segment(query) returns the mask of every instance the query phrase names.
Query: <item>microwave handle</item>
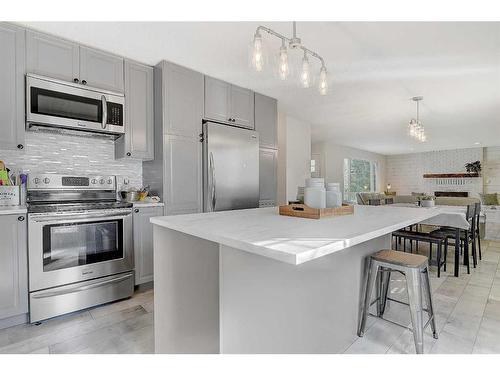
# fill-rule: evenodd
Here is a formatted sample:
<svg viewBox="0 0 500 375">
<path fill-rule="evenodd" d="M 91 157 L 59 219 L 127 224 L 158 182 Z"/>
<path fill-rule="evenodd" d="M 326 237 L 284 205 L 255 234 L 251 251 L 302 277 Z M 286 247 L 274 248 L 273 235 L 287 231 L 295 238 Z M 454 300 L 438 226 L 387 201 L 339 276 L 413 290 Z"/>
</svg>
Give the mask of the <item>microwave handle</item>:
<svg viewBox="0 0 500 375">
<path fill-rule="evenodd" d="M 106 129 L 107 123 L 107 114 L 108 116 L 107 109 L 107 103 L 105 95 L 103 95 L 101 96 L 102 106 L 102 123 L 101 125 L 102 129 Z"/>
</svg>

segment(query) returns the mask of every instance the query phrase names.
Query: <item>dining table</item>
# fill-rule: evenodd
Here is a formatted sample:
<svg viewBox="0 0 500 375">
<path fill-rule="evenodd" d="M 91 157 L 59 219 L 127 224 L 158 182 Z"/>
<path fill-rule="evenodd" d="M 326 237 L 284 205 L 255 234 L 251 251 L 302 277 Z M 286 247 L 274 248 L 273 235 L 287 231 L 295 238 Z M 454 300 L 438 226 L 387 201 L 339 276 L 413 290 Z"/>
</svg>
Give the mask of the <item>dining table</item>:
<svg viewBox="0 0 500 375">
<path fill-rule="evenodd" d="M 443 227 L 453 228 L 455 231 L 454 241 L 455 239 L 454 272 L 454 276 L 459 277 L 460 237 L 460 231 L 463 230 L 467 231 L 471 229 L 469 223 L 466 218 L 467 206 L 435 205 L 431 207 L 425 207 L 419 206 L 413 203 L 395 203 L 386 206 L 397 207 L 412 207 L 419 210 L 432 210 L 436 212 L 436 215 L 422 221 L 419 224 Z M 480 220 L 484 218 L 484 213 L 480 213 Z M 467 241 L 464 246 L 468 247 Z"/>
</svg>

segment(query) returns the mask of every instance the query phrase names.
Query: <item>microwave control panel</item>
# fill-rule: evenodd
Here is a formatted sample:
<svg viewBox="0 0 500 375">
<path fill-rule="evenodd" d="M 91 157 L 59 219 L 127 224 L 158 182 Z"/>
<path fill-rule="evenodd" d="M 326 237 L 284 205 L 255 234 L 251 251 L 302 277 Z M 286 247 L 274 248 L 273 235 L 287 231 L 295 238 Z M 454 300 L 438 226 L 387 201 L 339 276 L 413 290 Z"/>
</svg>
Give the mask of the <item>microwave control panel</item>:
<svg viewBox="0 0 500 375">
<path fill-rule="evenodd" d="M 108 115 L 107 120 L 107 124 L 112 125 L 123 126 L 123 105 L 117 103 L 107 102 L 107 113 Z"/>
</svg>

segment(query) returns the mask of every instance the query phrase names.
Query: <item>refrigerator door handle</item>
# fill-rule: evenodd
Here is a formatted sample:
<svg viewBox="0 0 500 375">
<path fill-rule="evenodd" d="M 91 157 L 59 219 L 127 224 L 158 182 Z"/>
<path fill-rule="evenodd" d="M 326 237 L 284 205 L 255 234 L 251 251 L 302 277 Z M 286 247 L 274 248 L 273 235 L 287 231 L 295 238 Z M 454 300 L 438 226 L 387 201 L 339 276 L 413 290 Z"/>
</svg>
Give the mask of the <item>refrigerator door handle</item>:
<svg viewBox="0 0 500 375">
<path fill-rule="evenodd" d="M 211 206 L 211 211 L 215 211 L 216 203 L 216 187 L 215 170 L 213 154 L 214 153 L 210 152 L 209 160 L 209 164 L 211 180 L 210 192 L 211 194 L 210 200 Z"/>
</svg>

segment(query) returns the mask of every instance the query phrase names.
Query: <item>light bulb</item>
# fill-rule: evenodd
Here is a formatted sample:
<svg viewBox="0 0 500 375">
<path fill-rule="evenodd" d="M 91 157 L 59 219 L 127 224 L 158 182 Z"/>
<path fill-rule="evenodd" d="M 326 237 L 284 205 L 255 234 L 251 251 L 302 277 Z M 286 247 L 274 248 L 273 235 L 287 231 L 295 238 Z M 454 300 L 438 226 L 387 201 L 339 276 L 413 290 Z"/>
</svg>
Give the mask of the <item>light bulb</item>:
<svg viewBox="0 0 500 375">
<path fill-rule="evenodd" d="M 320 95 L 326 95 L 328 91 L 327 73 L 326 68 L 325 66 L 322 66 L 320 70 L 319 86 L 318 87 Z"/>
<path fill-rule="evenodd" d="M 259 72 L 262 71 L 264 63 L 263 54 L 262 38 L 260 34 L 261 33 L 256 32 L 254 36 L 253 46 L 252 63 L 253 67 Z"/>
<path fill-rule="evenodd" d="M 289 71 L 288 58 L 287 49 L 284 42 L 280 48 L 279 57 L 278 73 L 281 80 L 286 80 L 290 72 Z"/>
<path fill-rule="evenodd" d="M 304 56 L 302 60 L 302 69 L 300 77 L 301 84 L 303 88 L 309 88 L 310 86 L 311 81 L 310 66 L 309 61 L 306 54 L 304 52 Z"/>
</svg>

